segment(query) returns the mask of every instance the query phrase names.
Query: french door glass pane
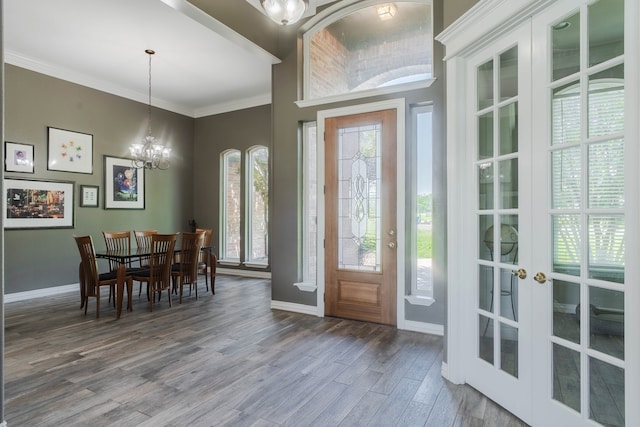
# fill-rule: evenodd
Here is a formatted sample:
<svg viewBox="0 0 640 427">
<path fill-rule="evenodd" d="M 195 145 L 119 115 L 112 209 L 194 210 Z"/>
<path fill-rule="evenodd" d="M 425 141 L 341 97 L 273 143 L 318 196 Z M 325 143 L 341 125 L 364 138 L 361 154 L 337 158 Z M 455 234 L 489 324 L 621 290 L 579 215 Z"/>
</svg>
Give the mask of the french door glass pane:
<svg viewBox="0 0 640 427">
<path fill-rule="evenodd" d="M 479 299 L 478 303 L 478 307 L 483 310 L 491 312 L 493 311 L 493 285 L 494 281 L 493 276 L 493 267 L 484 265 L 479 265 L 479 286 L 478 295 Z"/>
<path fill-rule="evenodd" d="M 478 117 L 478 159 L 480 160 L 492 157 L 493 155 L 494 126 L 493 119 L 493 112 L 489 112 Z"/>
<path fill-rule="evenodd" d="M 554 279 L 552 282 L 553 291 L 551 305 L 553 308 L 553 335 L 578 344 L 580 343 L 580 284 Z"/>
<path fill-rule="evenodd" d="M 478 240 L 479 244 L 479 259 L 486 260 L 493 260 L 493 243 L 494 239 L 493 232 L 493 226 L 494 220 L 493 215 L 479 215 L 479 236 Z"/>
<path fill-rule="evenodd" d="M 481 110 L 489 106 L 493 105 L 493 94 L 494 90 L 493 77 L 493 59 L 478 67 L 477 74 L 477 88 L 478 110 Z"/>
<path fill-rule="evenodd" d="M 560 149 L 552 152 L 552 183 L 551 204 L 553 209 L 579 209 L 581 205 L 582 169 L 581 151 L 579 146 L 572 146 L 574 147 Z"/>
<path fill-rule="evenodd" d="M 517 378 L 518 376 L 518 329 L 504 323 L 500 323 L 500 331 L 501 369 L 504 371 Z"/>
<path fill-rule="evenodd" d="M 518 151 L 518 103 L 514 102 L 500 108 L 499 124 L 500 128 L 499 141 L 499 154 L 502 155 L 514 153 Z"/>
<path fill-rule="evenodd" d="M 590 5 L 589 4 L 588 15 L 589 48 L 589 67 L 624 54 L 624 0 L 600 0 Z M 602 34 L 606 34 L 606 42 L 602 41 Z"/>
<path fill-rule="evenodd" d="M 580 111 L 581 107 L 581 99 L 578 82 L 576 81 L 554 89 L 552 96 L 551 114 L 552 134 L 552 145 L 563 144 L 580 141 L 580 137 L 581 115 Z"/>
<path fill-rule="evenodd" d="M 338 268 L 343 269 L 370 271 L 380 271 L 381 267 L 380 183 L 381 165 L 380 150 L 381 124 L 338 129 L 338 136 L 338 217 Z"/>
<path fill-rule="evenodd" d="M 618 291 L 591 286 L 589 288 L 589 316 L 590 338 L 589 347 L 622 360 L 624 359 L 624 292 Z"/>
<path fill-rule="evenodd" d="M 624 239 L 625 231 L 623 215 L 590 215 L 588 219 L 589 235 L 589 277 L 619 283 L 624 283 Z"/>
<path fill-rule="evenodd" d="M 499 73 L 499 80 L 500 102 L 518 95 L 518 47 L 515 46 L 499 55 L 499 64 L 500 68 Z"/>
<path fill-rule="evenodd" d="M 607 426 L 625 426 L 625 390 L 624 369 L 612 365 L 603 361 L 590 357 L 589 360 L 590 418 L 597 422 Z"/>
<path fill-rule="evenodd" d="M 581 382 L 580 369 L 581 364 L 579 352 L 570 349 L 555 343 L 553 345 L 553 398 L 562 403 L 579 412 L 581 400 L 580 395 Z"/>
<path fill-rule="evenodd" d="M 479 314 L 479 346 L 478 350 L 479 352 L 478 356 L 482 359 L 493 365 L 494 361 L 494 321 L 490 318 Z"/>
<path fill-rule="evenodd" d="M 581 228 L 579 215 L 552 215 L 552 222 L 553 246 L 553 271 L 577 276 L 580 275 L 581 255 Z"/>
<path fill-rule="evenodd" d="M 518 307 L 517 303 L 518 299 L 518 278 L 512 273 L 513 269 L 500 269 L 500 314 L 501 316 L 514 321 L 518 321 Z"/>
<path fill-rule="evenodd" d="M 588 131 L 590 137 L 605 136 L 624 131 L 624 63 L 617 66 L 589 76 L 588 113 Z"/>
<path fill-rule="evenodd" d="M 479 187 L 478 191 L 479 201 L 478 199 L 479 209 L 484 210 L 494 209 L 494 190 L 493 186 L 494 178 L 494 171 L 493 162 L 484 162 L 478 165 L 478 183 Z"/>
<path fill-rule="evenodd" d="M 518 208 L 518 161 L 517 157 L 512 159 L 504 160 L 499 162 L 500 194 L 500 208 L 505 209 L 513 209 Z"/>
<path fill-rule="evenodd" d="M 577 13 L 573 15 L 562 19 L 556 22 L 551 28 L 553 56 L 552 77 L 553 81 L 557 80 L 575 73 L 580 70 L 580 14 Z"/>
<path fill-rule="evenodd" d="M 614 140 L 591 144 L 589 147 L 588 159 L 589 157 L 589 173 L 588 177 L 589 191 L 589 208 L 622 208 L 624 204 L 624 144 L 623 140 Z"/>
</svg>

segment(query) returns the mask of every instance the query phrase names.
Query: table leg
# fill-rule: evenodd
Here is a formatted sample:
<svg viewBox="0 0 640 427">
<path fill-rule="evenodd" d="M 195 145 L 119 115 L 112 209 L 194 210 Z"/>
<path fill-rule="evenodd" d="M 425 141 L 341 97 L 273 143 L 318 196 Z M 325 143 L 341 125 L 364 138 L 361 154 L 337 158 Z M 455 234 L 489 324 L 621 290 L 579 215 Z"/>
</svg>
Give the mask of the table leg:
<svg viewBox="0 0 640 427">
<path fill-rule="evenodd" d="M 216 295 L 215 294 L 215 277 L 217 265 L 217 258 L 215 254 L 216 253 L 210 252 L 209 255 L 210 274 L 211 288 L 212 294 Z"/>
<path fill-rule="evenodd" d="M 117 271 L 117 282 L 116 286 L 117 288 L 116 315 L 116 319 L 119 319 L 121 315 L 123 302 L 124 293 L 125 275 L 126 269 L 125 264 L 120 264 Z"/>
</svg>

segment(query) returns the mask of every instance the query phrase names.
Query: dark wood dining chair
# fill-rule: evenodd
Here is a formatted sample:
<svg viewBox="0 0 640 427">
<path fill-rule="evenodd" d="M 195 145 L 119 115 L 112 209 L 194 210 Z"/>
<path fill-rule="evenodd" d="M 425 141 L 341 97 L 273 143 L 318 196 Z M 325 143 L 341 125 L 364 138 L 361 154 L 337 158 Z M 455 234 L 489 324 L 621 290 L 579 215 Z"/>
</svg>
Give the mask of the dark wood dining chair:
<svg viewBox="0 0 640 427">
<path fill-rule="evenodd" d="M 152 313 L 156 292 L 160 301 L 161 291 L 167 291 L 169 305 L 171 308 L 171 268 L 173 261 L 174 251 L 178 233 L 172 234 L 160 234 L 156 233 L 151 236 L 151 249 L 148 268 L 140 270 L 132 275 L 133 280 L 147 283 L 149 298 L 150 310 Z"/>
<path fill-rule="evenodd" d="M 191 289 L 195 286 L 195 298 L 198 299 L 198 289 L 197 285 L 198 271 L 198 263 L 201 250 L 203 246 L 204 238 L 204 232 L 195 232 L 197 233 L 183 232 L 181 238 L 181 246 L 179 262 L 173 264 L 171 270 L 174 291 L 179 291 L 179 302 L 182 303 L 183 291 L 184 285 L 189 285 L 190 294 L 191 296 Z"/>
<path fill-rule="evenodd" d="M 212 261 L 216 258 L 211 257 L 212 251 L 211 245 L 213 233 L 213 229 L 196 228 L 196 232 L 204 232 L 204 241 L 202 246 L 208 249 L 199 253 L 198 266 L 198 274 L 204 274 L 205 278 L 206 290 L 209 291 L 209 275 L 211 275 L 212 284 L 211 285 L 212 292 L 214 293 L 214 286 L 216 263 Z M 211 270 L 211 274 L 209 274 L 209 270 Z"/>
<path fill-rule="evenodd" d="M 85 310 L 85 315 L 87 314 L 88 304 L 88 297 L 96 297 L 96 318 L 99 318 L 100 310 L 100 291 L 101 287 L 106 286 L 113 288 L 117 283 L 119 279 L 123 280 L 127 283 L 128 304 L 127 308 L 130 312 L 132 308 L 131 293 L 132 295 L 132 283 L 131 276 L 127 275 L 124 270 L 111 271 L 104 273 L 99 273 L 98 264 L 92 239 L 90 235 L 85 236 L 74 236 L 81 258 L 80 268 L 81 280 L 81 297 L 83 301 L 81 305 Z M 119 273 L 123 277 L 118 277 Z"/>
<path fill-rule="evenodd" d="M 159 230 L 134 230 L 133 232 L 136 242 L 137 248 L 150 247 L 151 245 L 151 239 L 152 235 L 157 234 Z M 149 263 L 149 259 L 140 259 L 140 267 L 144 268 L 148 268 Z M 139 297 L 141 294 L 142 286 L 142 282 L 139 287 Z M 148 291 L 147 293 L 148 297 L 149 295 Z"/>
<path fill-rule="evenodd" d="M 108 251 L 130 251 L 131 247 L 131 235 L 130 231 L 118 231 L 114 232 L 104 231 L 102 233 L 104 238 L 105 246 Z M 109 267 L 110 271 L 117 271 L 120 265 L 117 260 L 109 260 Z M 130 274 L 133 270 L 130 260 L 126 267 L 126 272 Z M 114 289 L 111 289 L 109 297 L 110 299 Z M 115 297 L 114 302 L 115 304 Z"/>
</svg>

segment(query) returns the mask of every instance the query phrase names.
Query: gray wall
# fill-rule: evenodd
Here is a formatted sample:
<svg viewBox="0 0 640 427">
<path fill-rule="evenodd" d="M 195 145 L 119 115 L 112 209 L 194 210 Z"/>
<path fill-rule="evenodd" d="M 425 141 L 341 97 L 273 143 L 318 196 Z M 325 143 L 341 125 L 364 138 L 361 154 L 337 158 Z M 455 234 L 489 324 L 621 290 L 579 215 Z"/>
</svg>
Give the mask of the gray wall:
<svg viewBox="0 0 640 427">
<path fill-rule="evenodd" d="M 194 161 L 194 171 L 195 175 L 194 188 L 195 197 L 194 204 L 195 219 L 200 227 L 213 228 L 214 232 L 212 242 L 215 247 L 219 248 L 220 208 L 220 154 L 228 149 L 237 149 L 246 154 L 247 149 L 256 145 L 262 145 L 268 147 L 271 155 L 271 105 L 265 105 L 257 107 L 197 119 L 195 126 L 194 148 L 197 155 Z M 243 182 L 245 178 L 244 169 L 241 173 Z"/>
<path fill-rule="evenodd" d="M 271 240 L 272 296 L 273 300 L 316 306 L 317 294 L 301 291 L 292 285 L 301 279 L 298 266 L 301 258 L 300 230 L 301 180 L 300 160 L 302 152 L 299 129 L 302 122 L 315 120 L 317 112 L 321 110 L 403 97 L 406 101 L 407 111 L 411 105 L 433 101 L 435 122 L 434 144 L 440 147 L 434 162 L 438 162 L 441 190 L 441 197 L 434 201 L 437 216 L 434 220 L 434 232 L 436 241 L 440 248 L 436 249 L 436 257 L 440 263 L 444 263 L 446 219 L 444 169 L 446 154 L 444 148 L 444 74 L 442 64 L 442 48 L 436 43 L 434 66 L 439 79 L 429 88 L 385 96 L 372 97 L 367 99 L 299 109 L 294 103 L 298 98 L 298 66 L 301 59 L 293 45 L 289 55 L 273 68 L 273 98 L 273 148 L 272 152 L 273 170 Z M 429 307 L 407 306 L 407 319 L 443 325 L 445 300 L 444 294 L 445 282 L 444 273 L 445 267 L 438 273 L 435 293 L 437 302 Z M 436 29 L 442 28 L 442 2 L 435 0 Z"/>
<path fill-rule="evenodd" d="M 104 198 L 103 155 L 122 157 L 127 155 L 127 147 L 131 142 L 139 140 L 146 133 L 147 105 L 143 104 L 6 64 L 5 71 L 5 140 L 35 145 L 35 174 L 5 173 L 5 177 L 75 181 L 75 227 L 71 229 L 47 229 L 5 230 L 5 294 L 77 283 L 79 256 L 72 235 L 91 234 L 97 249 L 103 246 L 101 231 L 155 228 L 165 233 L 188 230 L 187 220 L 193 216 L 193 139 L 194 119 L 153 107 L 152 118 L 154 134 L 173 148 L 174 158 L 170 169 L 163 171 L 146 171 L 145 210 L 103 210 Z M 93 134 L 93 174 L 70 173 L 47 170 L 47 126 Z M 78 207 L 79 184 L 99 185 L 100 189 L 100 208 Z"/>
</svg>

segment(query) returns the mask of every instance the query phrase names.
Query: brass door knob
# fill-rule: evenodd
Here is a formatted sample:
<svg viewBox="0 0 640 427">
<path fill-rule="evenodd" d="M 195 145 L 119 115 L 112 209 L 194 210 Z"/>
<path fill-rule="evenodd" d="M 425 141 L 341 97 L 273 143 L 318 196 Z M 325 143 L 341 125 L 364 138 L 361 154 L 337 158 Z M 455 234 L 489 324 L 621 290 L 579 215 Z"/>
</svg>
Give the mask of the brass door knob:
<svg viewBox="0 0 640 427">
<path fill-rule="evenodd" d="M 525 269 L 521 268 L 516 271 L 512 271 L 512 275 L 517 277 L 520 279 L 526 279 L 527 275 L 527 273 Z"/>
<path fill-rule="evenodd" d="M 543 272 L 539 272 L 535 274 L 534 279 L 536 281 L 541 284 L 543 284 L 548 281 L 547 277 L 546 276 Z"/>
</svg>

